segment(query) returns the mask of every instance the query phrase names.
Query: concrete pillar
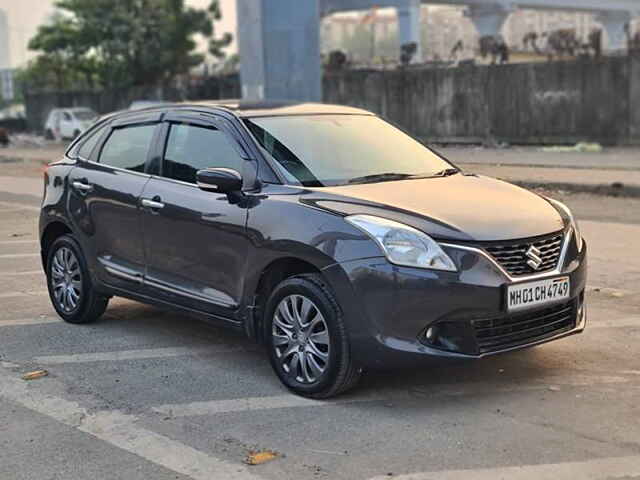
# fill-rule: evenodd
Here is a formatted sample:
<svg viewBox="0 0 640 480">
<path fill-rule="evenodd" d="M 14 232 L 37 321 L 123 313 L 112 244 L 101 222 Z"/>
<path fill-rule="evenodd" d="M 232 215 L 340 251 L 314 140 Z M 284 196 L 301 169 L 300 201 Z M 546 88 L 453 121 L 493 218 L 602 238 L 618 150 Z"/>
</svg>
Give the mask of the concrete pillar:
<svg viewBox="0 0 640 480">
<path fill-rule="evenodd" d="M 481 4 L 479 5 L 472 5 L 468 7 L 466 14 L 471 20 L 476 28 L 480 37 L 489 36 L 495 36 L 500 35 L 505 22 L 512 11 L 501 4 Z"/>
<path fill-rule="evenodd" d="M 631 18 L 630 12 L 618 11 L 605 11 L 596 15 L 596 20 L 602 24 L 603 28 L 607 35 L 608 39 L 608 43 L 607 45 L 609 50 L 618 50 L 626 48 L 627 44 L 627 39 L 625 31 L 625 26 L 630 22 Z"/>
<path fill-rule="evenodd" d="M 422 62 L 421 35 L 421 17 L 420 12 L 421 4 L 420 0 L 407 0 L 404 4 L 397 7 L 399 41 L 400 45 L 415 42 L 417 46 L 416 54 L 413 56 L 412 63 L 418 63 Z"/>
<path fill-rule="evenodd" d="M 238 37 L 242 90 L 242 98 L 251 100 L 274 99 L 301 101 L 321 101 L 321 67 L 319 37 L 319 8 L 317 0 L 237 0 Z"/>
</svg>

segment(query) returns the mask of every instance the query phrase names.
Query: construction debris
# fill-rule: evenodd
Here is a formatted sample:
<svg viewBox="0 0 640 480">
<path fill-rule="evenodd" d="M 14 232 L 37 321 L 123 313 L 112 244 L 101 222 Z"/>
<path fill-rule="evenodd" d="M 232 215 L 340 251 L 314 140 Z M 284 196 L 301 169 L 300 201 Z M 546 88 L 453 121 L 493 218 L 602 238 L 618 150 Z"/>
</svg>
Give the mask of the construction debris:
<svg viewBox="0 0 640 480">
<path fill-rule="evenodd" d="M 23 375 L 22 378 L 24 380 L 32 380 L 48 376 L 48 371 L 46 370 L 34 370 L 36 371 L 29 372 Z"/>
</svg>

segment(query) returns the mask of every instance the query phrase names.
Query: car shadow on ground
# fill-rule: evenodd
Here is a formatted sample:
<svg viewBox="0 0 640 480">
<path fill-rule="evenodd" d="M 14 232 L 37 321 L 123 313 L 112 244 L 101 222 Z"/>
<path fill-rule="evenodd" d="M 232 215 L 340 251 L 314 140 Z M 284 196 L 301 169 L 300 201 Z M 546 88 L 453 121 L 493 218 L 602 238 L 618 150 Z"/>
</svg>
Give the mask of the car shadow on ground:
<svg viewBox="0 0 640 480">
<path fill-rule="evenodd" d="M 461 396 L 475 392 L 484 395 L 501 395 L 512 390 L 538 388 L 553 384 L 557 377 L 570 375 L 574 368 L 562 361 L 551 361 L 544 350 L 544 346 L 500 355 L 479 360 L 472 360 L 448 364 L 440 362 L 433 365 L 420 365 L 415 368 L 390 371 L 366 371 L 358 389 L 336 400 L 364 400 L 371 397 L 401 394 L 407 397 L 423 398 L 433 395 Z M 197 318 L 126 300 L 116 300 L 100 321 L 87 327 L 120 335 L 150 336 L 161 344 L 170 341 L 175 346 L 199 344 L 225 344 L 264 359 L 264 366 L 269 365 L 264 347 L 254 343 L 238 332 L 209 324 Z M 269 368 L 254 369 L 252 373 L 271 388 L 277 380 Z M 261 391 L 255 391 L 257 397 Z"/>
</svg>

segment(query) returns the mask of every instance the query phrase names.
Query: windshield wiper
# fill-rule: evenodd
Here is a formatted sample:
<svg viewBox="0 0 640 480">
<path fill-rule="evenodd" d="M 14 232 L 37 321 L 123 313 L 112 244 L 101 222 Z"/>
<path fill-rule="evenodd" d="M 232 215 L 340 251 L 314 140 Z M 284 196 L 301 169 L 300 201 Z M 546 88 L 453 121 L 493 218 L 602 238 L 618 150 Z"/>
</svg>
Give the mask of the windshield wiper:
<svg viewBox="0 0 640 480">
<path fill-rule="evenodd" d="M 411 174 L 390 172 L 386 173 L 375 174 L 353 178 L 348 181 L 349 184 L 376 183 L 379 182 L 400 180 L 419 179 L 450 176 L 460 172 L 460 170 L 456 168 L 448 168 L 432 174 Z"/>
<path fill-rule="evenodd" d="M 353 178 L 348 181 L 349 184 L 364 183 L 372 183 L 388 181 L 411 179 L 420 178 L 424 178 L 424 176 L 420 175 L 401 173 L 387 172 L 389 173 L 385 173 L 375 174 L 358 177 Z"/>
<path fill-rule="evenodd" d="M 435 177 L 444 177 L 454 175 L 460 172 L 461 171 L 457 168 L 449 168 L 441 170 L 433 175 Z"/>
</svg>

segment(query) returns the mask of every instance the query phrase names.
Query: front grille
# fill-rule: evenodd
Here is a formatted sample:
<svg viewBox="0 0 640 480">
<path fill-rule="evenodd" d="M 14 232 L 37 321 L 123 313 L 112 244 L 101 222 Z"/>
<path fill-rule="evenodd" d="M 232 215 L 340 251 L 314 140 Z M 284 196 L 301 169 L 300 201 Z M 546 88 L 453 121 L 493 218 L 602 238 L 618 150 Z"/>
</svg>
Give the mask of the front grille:
<svg viewBox="0 0 640 480">
<path fill-rule="evenodd" d="M 576 320 L 575 301 L 524 313 L 519 313 L 493 319 L 472 320 L 472 324 L 474 328 L 478 347 L 481 354 L 504 350 L 535 342 L 574 329 Z"/>
<path fill-rule="evenodd" d="M 515 277 L 553 270 L 557 265 L 563 245 L 564 233 L 558 233 L 530 241 L 490 242 L 482 246 L 509 274 Z M 532 268 L 527 262 L 532 259 L 527 256 L 527 252 L 532 246 L 539 250 L 542 262 L 537 269 Z"/>
</svg>

